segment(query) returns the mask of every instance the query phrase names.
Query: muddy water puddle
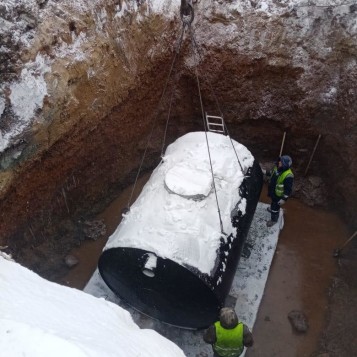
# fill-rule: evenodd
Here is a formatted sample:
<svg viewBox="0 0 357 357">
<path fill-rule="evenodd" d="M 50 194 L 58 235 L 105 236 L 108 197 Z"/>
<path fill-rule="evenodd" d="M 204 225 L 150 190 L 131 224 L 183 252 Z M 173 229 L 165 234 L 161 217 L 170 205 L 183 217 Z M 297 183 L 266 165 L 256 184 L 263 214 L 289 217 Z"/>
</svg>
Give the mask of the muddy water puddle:
<svg viewBox="0 0 357 357">
<path fill-rule="evenodd" d="M 333 250 L 343 242 L 348 235 L 347 228 L 337 216 L 331 213 L 309 207 L 294 199 L 290 199 L 284 207 L 285 211 L 285 225 L 279 237 L 279 242 L 269 275 L 263 298 L 254 328 L 255 345 L 247 352 L 246 357 L 297 357 L 310 356 L 316 352 L 319 337 L 324 328 L 326 311 L 328 306 L 328 289 L 337 268 L 337 261 L 332 257 Z M 133 187 L 129 187 L 96 218 L 105 221 L 107 228 L 106 236 L 95 241 L 87 241 L 70 253 L 79 259 L 80 263 L 69 271 L 60 283 L 82 290 L 96 268 L 99 257 L 108 237 L 112 234 L 120 222 L 122 210 L 126 207 Z M 309 322 L 309 331 L 305 334 L 297 334 L 293 331 L 288 319 L 288 313 L 293 310 L 299 310 L 305 313 Z M 138 180 L 133 197 L 133 202 L 151 175 L 147 174 Z M 265 188 L 261 196 L 261 201 L 267 202 Z"/>
<path fill-rule="evenodd" d="M 337 262 L 333 255 L 333 250 L 342 243 L 348 235 L 347 227 L 343 223 L 336 215 L 325 211 L 309 207 L 294 199 L 290 199 L 284 207 L 285 213 L 285 225 L 279 236 L 278 246 L 273 261 L 254 330 L 255 346 L 248 351 L 246 357 L 299 357 L 315 355 L 320 335 L 324 328 L 328 302 L 328 289 L 337 270 Z M 288 313 L 293 310 L 300 310 L 308 317 L 309 328 L 306 334 L 298 334 L 293 331 L 288 319 Z M 261 200 L 267 202 L 265 192 L 262 192 Z"/>
</svg>

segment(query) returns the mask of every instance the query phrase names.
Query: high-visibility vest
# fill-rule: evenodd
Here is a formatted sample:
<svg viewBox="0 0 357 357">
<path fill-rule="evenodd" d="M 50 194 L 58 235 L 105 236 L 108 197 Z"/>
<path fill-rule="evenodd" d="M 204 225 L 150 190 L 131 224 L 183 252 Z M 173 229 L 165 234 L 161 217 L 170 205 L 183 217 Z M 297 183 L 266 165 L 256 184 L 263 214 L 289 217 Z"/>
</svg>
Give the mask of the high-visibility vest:
<svg viewBox="0 0 357 357">
<path fill-rule="evenodd" d="M 219 321 L 214 324 L 216 331 L 216 342 L 213 346 L 214 351 L 221 357 L 238 357 L 242 353 L 244 348 L 243 341 L 243 323 L 239 323 L 237 326 L 232 329 L 226 329 L 222 327 Z"/>
<path fill-rule="evenodd" d="M 275 195 L 278 197 L 283 197 L 284 193 L 284 180 L 288 177 L 294 177 L 293 173 L 291 169 L 289 169 L 283 172 L 278 176 L 275 188 Z M 273 175 L 277 175 L 279 174 L 276 167 L 275 168 L 274 166 Z"/>
</svg>

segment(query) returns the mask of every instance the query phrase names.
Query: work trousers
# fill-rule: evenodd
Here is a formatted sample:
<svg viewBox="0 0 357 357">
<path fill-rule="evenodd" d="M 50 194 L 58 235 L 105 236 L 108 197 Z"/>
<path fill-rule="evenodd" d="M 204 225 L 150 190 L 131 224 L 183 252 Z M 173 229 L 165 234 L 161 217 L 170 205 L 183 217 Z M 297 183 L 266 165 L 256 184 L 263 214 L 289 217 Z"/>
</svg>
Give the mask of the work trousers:
<svg viewBox="0 0 357 357">
<path fill-rule="evenodd" d="M 278 201 L 272 200 L 270 208 L 271 210 L 271 219 L 273 222 L 277 222 L 279 217 L 280 205 L 279 206 Z"/>
</svg>

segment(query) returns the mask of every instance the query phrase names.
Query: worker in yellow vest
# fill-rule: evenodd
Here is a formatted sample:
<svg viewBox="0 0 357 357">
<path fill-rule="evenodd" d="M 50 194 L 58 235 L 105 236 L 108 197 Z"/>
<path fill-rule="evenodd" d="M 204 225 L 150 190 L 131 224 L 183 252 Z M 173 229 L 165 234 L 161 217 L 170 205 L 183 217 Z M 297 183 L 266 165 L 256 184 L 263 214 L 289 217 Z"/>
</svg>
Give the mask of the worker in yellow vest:
<svg viewBox="0 0 357 357">
<path fill-rule="evenodd" d="M 285 203 L 292 192 L 294 177 L 293 173 L 291 169 L 292 163 L 291 157 L 287 155 L 282 155 L 284 156 L 279 157 L 277 163 L 271 171 L 267 171 L 266 174 L 269 179 L 268 195 L 271 199 L 271 204 L 268 210 L 271 214 L 271 219 L 267 222 L 267 226 L 270 227 L 274 225 L 278 221 L 279 215 L 280 207 Z"/>
<path fill-rule="evenodd" d="M 225 307 L 220 310 L 219 316 L 219 320 L 209 327 L 204 333 L 203 338 L 205 342 L 211 344 L 212 346 L 215 357 L 236 357 L 240 356 L 244 349 L 244 347 L 251 347 L 253 344 L 253 336 L 249 329 L 246 325 L 239 321 L 234 309 Z"/>
</svg>

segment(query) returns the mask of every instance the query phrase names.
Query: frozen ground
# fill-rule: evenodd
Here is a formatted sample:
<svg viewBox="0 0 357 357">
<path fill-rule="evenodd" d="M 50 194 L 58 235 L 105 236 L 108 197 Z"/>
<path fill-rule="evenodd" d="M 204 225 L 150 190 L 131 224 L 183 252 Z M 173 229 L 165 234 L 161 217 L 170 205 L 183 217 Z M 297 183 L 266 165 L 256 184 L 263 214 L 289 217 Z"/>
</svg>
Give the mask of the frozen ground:
<svg viewBox="0 0 357 357">
<path fill-rule="evenodd" d="M 252 329 L 253 329 L 260 303 L 263 296 L 266 282 L 277 244 L 280 230 L 283 226 L 283 214 L 280 215 L 278 224 L 270 228 L 266 228 L 266 222 L 269 218 L 269 214 L 266 209 L 269 205 L 262 203 L 258 203 L 257 209 L 253 219 L 246 243 L 245 256 L 241 257 L 227 301 L 226 305 L 234 306 L 240 320 L 247 324 Z M 202 331 L 195 331 L 185 330 L 166 325 L 143 315 L 139 313 L 122 301 L 109 289 L 101 278 L 97 269 L 84 290 L 88 293 L 98 297 L 103 297 L 110 301 L 115 303 L 128 310 L 136 323 L 142 328 L 152 328 L 178 345 L 188 357 L 200 356 L 207 357 L 212 355 L 211 347 L 203 342 L 202 335 Z"/>
</svg>

